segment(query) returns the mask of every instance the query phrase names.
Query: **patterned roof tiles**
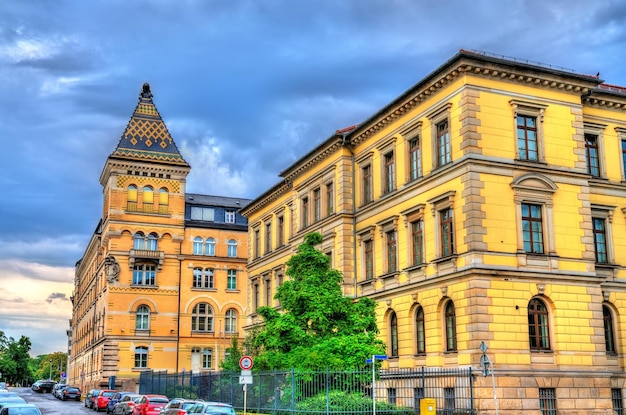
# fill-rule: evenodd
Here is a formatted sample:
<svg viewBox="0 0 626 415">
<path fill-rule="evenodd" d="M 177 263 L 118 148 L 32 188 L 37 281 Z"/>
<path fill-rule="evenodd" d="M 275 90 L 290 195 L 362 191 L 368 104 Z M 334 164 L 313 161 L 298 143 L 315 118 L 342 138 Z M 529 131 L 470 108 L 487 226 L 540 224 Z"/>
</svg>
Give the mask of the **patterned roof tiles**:
<svg viewBox="0 0 626 415">
<path fill-rule="evenodd" d="M 189 165 L 183 158 L 172 138 L 152 99 L 149 83 L 144 83 L 139 97 L 139 101 L 112 156 L 128 159 L 158 161 L 185 165 Z"/>
</svg>

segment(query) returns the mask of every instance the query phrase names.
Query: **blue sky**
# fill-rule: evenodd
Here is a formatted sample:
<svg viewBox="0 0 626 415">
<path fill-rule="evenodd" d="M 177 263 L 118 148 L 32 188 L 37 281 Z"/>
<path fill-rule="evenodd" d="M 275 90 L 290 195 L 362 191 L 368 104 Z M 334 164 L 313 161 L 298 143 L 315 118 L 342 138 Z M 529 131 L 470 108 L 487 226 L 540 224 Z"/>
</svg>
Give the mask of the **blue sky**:
<svg viewBox="0 0 626 415">
<path fill-rule="evenodd" d="M 626 1 L 540 0 L 474 1 L 448 0 L 214 0 L 2 0 L 0 4 L 0 183 L 4 196 L 0 204 L 0 330 L 10 337 L 30 336 L 33 355 L 66 350 L 74 267 L 101 215 L 102 191 L 98 178 L 108 155 L 114 150 L 135 107 L 143 82 L 150 82 L 155 102 L 184 158 L 191 164 L 188 192 L 254 198 L 280 180 L 277 174 L 337 130 L 363 121 L 462 49 L 478 50 L 562 67 L 584 74 L 597 74 L 608 83 L 626 86 Z"/>
</svg>

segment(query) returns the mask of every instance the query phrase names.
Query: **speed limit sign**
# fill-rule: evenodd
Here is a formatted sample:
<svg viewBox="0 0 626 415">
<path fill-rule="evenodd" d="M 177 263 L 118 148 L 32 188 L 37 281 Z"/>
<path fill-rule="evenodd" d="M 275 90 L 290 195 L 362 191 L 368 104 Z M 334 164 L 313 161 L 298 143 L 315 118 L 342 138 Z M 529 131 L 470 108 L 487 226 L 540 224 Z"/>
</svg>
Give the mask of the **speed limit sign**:
<svg viewBox="0 0 626 415">
<path fill-rule="evenodd" d="M 253 366 L 253 360 L 251 356 L 242 356 L 239 362 L 239 365 L 242 370 L 250 370 Z"/>
</svg>

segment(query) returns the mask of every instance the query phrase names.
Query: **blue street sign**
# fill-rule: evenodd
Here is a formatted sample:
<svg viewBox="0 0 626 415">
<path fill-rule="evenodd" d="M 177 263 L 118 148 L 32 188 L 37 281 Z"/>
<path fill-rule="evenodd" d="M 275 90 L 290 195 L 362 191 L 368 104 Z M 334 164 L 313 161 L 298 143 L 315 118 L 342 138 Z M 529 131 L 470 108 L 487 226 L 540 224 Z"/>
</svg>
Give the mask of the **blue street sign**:
<svg viewBox="0 0 626 415">
<path fill-rule="evenodd" d="M 374 360 L 387 360 L 388 357 L 385 355 L 373 355 Z M 373 363 L 373 359 L 368 359 L 367 358 L 366 363 L 370 364 Z"/>
</svg>

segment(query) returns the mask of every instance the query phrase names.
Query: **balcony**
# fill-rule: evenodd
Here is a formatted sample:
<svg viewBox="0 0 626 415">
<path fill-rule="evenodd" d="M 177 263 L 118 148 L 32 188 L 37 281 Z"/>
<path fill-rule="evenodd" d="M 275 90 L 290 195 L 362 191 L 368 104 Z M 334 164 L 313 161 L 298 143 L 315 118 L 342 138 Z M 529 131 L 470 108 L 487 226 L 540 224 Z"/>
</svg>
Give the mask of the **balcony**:
<svg viewBox="0 0 626 415">
<path fill-rule="evenodd" d="M 161 271 L 165 255 L 163 251 L 155 250 L 147 250 L 131 249 L 129 253 L 129 268 L 132 270 L 134 267 L 136 260 L 147 260 L 154 261 L 157 265 L 159 271 L 160 269 Z"/>
</svg>

